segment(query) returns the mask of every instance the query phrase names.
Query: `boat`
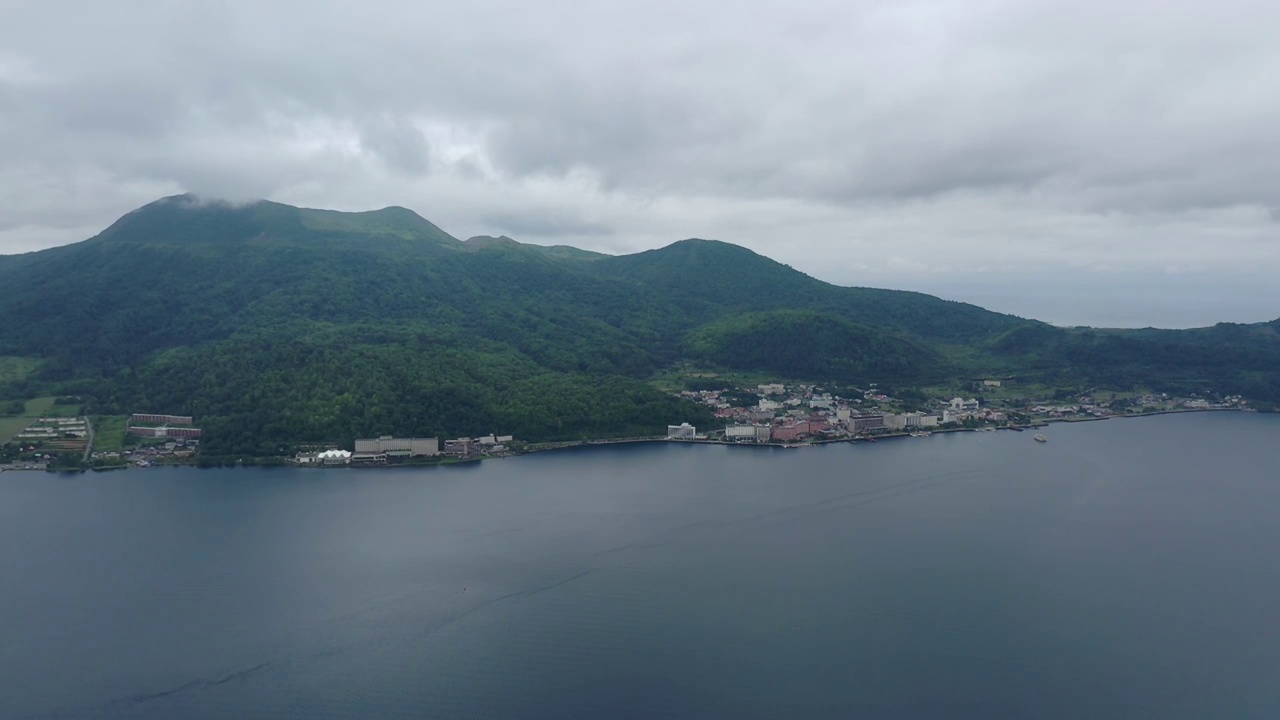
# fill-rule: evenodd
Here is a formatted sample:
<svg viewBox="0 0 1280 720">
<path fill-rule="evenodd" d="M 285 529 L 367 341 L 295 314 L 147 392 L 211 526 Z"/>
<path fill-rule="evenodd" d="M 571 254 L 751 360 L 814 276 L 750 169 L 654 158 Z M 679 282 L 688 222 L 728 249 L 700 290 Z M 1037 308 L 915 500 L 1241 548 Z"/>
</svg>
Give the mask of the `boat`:
<svg viewBox="0 0 1280 720">
<path fill-rule="evenodd" d="M 1034 436 L 1034 440 L 1042 443 L 1047 442 L 1047 436 L 1041 433 Z"/>
</svg>

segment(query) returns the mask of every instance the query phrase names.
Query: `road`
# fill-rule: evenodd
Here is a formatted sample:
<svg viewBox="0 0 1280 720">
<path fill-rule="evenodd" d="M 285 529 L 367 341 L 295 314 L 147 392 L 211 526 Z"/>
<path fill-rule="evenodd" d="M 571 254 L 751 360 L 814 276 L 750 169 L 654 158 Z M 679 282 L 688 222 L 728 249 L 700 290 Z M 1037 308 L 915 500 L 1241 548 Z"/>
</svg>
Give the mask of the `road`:
<svg viewBox="0 0 1280 720">
<path fill-rule="evenodd" d="M 87 441 L 83 456 L 82 457 L 82 465 L 87 465 L 89 461 L 89 457 L 92 451 L 94 442 L 94 432 L 90 416 L 84 416 L 87 430 Z"/>
</svg>

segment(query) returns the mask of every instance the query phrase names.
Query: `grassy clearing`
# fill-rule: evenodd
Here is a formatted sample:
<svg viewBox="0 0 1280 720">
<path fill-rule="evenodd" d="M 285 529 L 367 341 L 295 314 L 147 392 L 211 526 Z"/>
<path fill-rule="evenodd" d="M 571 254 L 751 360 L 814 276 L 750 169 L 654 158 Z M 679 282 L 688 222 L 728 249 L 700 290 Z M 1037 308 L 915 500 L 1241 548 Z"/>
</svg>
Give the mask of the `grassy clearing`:
<svg viewBox="0 0 1280 720">
<path fill-rule="evenodd" d="M 81 409 L 78 405 L 55 405 L 56 397 L 50 396 L 28 400 L 26 404 L 26 417 L 76 417 Z"/>
<path fill-rule="evenodd" d="M 93 416 L 91 420 L 94 430 L 94 450 L 102 452 L 122 451 L 127 426 L 128 416 Z"/>
<path fill-rule="evenodd" d="M 25 417 L 0 417 L 0 443 L 7 442 L 29 425 L 32 419 Z"/>
<path fill-rule="evenodd" d="M 36 370 L 40 363 L 39 359 L 13 356 L 0 356 L 0 383 L 19 381 L 25 378 Z"/>
</svg>

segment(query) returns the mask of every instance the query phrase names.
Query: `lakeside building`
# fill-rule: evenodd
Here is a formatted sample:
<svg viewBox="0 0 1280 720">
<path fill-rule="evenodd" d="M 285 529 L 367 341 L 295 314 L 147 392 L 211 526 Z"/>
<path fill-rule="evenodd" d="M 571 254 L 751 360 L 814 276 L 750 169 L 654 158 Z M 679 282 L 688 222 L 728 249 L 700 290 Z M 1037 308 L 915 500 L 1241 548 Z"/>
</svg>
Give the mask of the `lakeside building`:
<svg viewBox="0 0 1280 720">
<path fill-rule="evenodd" d="M 389 457 L 409 458 L 414 457 L 432 457 L 440 454 L 439 438 L 397 438 L 390 436 L 381 436 L 375 439 L 357 439 L 354 446 L 356 454 L 365 455 L 384 454 Z"/>
<path fill-rule="evenodd" d="M 810 433 L 810 424 L 807 420 L 791 424 L 777 426 L 772 429 L 771 438 L 774 442 L 791 442 L 802 438 Z"/>
<path fill-rule="evenodd" d="M 135 413 L 130 416 L 129 423 L 143 425 L 194 425 L 193 417 L 189 416 L 180 416 L 163 414 Z"/>
<path fill-rule="evenodd" d="M 686 422 L 679 425 L 669 425 L 667 432 L 667 439 L 685 439 L 690 440 L 696 438 L 696 428 Z"/>
<path fill-rule="evenodd" d="M 474 443 L 472 439 L 464 437 L 445 441 L 443 451 L 445 455 L 452 457 L 465 458 L 471 456 Z"/>
<path fill-rule="evenodd" d="M 852 434 L 866 433 L 875 430 L 880 430 L 885 428 L 885 416 L 877 413 L 860 413 L 849 417 L 848 424 L 849 429 Z"/>
<path fill-rule="evenodd" d="M 153 427 L 128 426 L 127 433 L 142 437 L 165 438 L 199 438 L 203 435 L 201 428 L 185 427 L 173 427 L 166 425 Z"/>
<path fill-rule="evenodd" d="M 954 397 L 949 404 L 949 409 L 956 413 L 975 412 L 979 409 L 979 402 L 975 399 L 971 398 L 967 400 L 959 397 Z"/>
<path fill-rule="evenodd" d="M 726 427 L 725 434 L 725 439 L 734 442 L 768 442 L 771 435 L 771 428 L 767 426 L 744 425 L 742 426 L 732 426 Z"/>
<path fill-rule="evenodd" d="M 825 417 L 816 415 L 808 417 L 809 429 L 810 434 L 814 434 L 828 431 L 830 428 L 830 424 Z"/>
<path fill-rule="evenodd" d="M 346 450 L 334 449 L 329 449 L 318 453 L 300 454 L 294 459 L 300 464 L 341 465 L 346 465 L 351 463 L 352 453 Z"/>
<path fill-rule="evenodd" d="M 328 465 L 338 465 L 349 464 L 352 457 L 352 453 L 345 450 L 335 449 L 322 452 L 318 454 L 319 461 L 323 464 Z"/>
<path fill-rule="evenodd" d="M 127 433 L 135 436 L 153 438 L 176 438 L 180 439 L 197 438 L 202 437 L 202 429 L 193 427 L 194 421 L 193 416 L 181 416 L 165 414 L 147 413 L 135 413 L 130 416 L 127 428 Z"/>
<path fill-rule="evenodd" d="M 903 415 L 903 420 L 905 427 L 909 428 L 928 427 L 936 427 L 939 423 L 939 416 L 927 415 L 921 412 L 915 412 L 913 413 L 907 413 Z"/>
<path fill-rule="evenodd" d="M 900 431 L 913 428 L 936 427 L 943 420 L 939 416 L 917 412 L 898 414 L 887 414 L 883 416 L 883 429 L 890 431 Z"/>
</svg>

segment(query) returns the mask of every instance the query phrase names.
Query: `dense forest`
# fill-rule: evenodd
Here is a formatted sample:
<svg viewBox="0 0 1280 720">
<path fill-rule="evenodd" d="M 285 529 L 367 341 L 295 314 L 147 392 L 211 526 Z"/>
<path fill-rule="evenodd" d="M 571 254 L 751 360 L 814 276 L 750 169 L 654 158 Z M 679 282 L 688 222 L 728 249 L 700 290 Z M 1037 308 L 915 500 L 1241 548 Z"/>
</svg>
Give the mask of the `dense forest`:
<svg viewBox="0 0 1280 720">
<path fill-rule="evenodd" d="M 716 241 L 684 240 L 655 251 L 615 257 L 569 248 L 526 245 L 505 237 L 460 241 L 403 207 L 356 214 L 303 209 L 267 202 L 232 205 L 176 195 L 135 210 L 89 241 L 0 260 L 0 357 L 39 359 L 34 374 L 0 380 L 0 401 L 69 392 L 88 398 L 93 413 L 149 411 L 196 415 L 207 431 L 206 452 L 220 455 L 281 453 L 297 442 L 348 442 L 356 436 L 387 433 L 445 436 L 495 432 L 541 441 L 655 433 L 669 423 L 710 421 L 704 409 L 662 393 L 646 382 L 654 373 L 682 361 L 719 369 L 762 372 L 783 379 L 860 383 L 933 384 L 996 373 L 1062 386 L 1144 387 L 1238 392 L 1260 400 L 1280 400 L 1280 324 L 1228 325 L 1189 331 L 1063 329 L 917 293 L 831 286 L 741 247 Z"/>
<path fill-rule="evenodd" d="M 845 383 L 887 382 L 904 383 L 922 383 L 942 380 L 948 374 L 949 366 L 932 348 L 896 336 L 889 332 L 859 325 L 834 314 L 805 310 L 778 310 L 735 316 L 705 325 L 689 334 L 684 353 L 690 358 L 710 365 L 764 370 L 782 377 L 820 378 Z"/>
</svg>

